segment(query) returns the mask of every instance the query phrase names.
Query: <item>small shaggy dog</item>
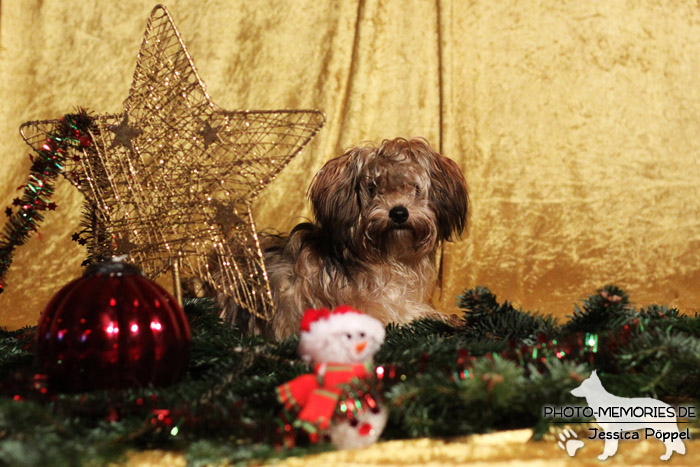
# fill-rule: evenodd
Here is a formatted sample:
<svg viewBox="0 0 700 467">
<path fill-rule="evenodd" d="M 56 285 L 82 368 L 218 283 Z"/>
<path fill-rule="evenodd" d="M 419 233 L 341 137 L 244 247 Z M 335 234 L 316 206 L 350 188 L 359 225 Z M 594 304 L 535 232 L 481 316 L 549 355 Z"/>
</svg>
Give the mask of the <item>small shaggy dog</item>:
<svg viewBox="0 0 700 467">
<path fill-rule="evenodd" d="M 345 304 L 361 310 L 386 324 L 390 322 L 403 323 L 436 312 L 428 303 L 436 277 L 436 251 L 440 243 L 463 231 L 467 218 L 468 198 L 465 180 L 459 168 L 453 161 L 436 153 L 424 139 L 396 139 L 383 141 L 379 146 L 359 146 L 326 163 L 313 179 L 308 191 L 316 222 L 298 224 L 287 237 L 267 235 L 262 238 L 261 243 L 276 309 L 270 324 L 242 310 L 226 295 L 219 293 L 218 300 L 223 309 L 222 316 L 244 330 L 279 338 L 296 333 L 305 310 L 309 308 L 331 308 Z"/>
</svg>

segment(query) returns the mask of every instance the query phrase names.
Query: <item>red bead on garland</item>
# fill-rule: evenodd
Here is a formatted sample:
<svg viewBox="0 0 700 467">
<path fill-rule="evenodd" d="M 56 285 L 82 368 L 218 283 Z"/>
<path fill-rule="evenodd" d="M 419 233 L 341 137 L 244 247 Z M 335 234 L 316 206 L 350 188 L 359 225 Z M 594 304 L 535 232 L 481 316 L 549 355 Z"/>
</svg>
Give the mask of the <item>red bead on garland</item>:
<svg viewBox="0 0 700 467">
<path fill-rule="evenodd" d="M 180 380 L 186 370 L 190 348 L 190 332 L 184 313 L 171 295 L 156 283 L 145 278 L 135 266 L 117 260 L 94 265 L 87 269 L 84 275 L 63 287 L 50 301 L 39 320 L 36 336 L 36 355 L 40 369 L 49 375 L 49 384 L 58 390 L 79 391 L 97 389 L 170 384 Z"/>
</svg>

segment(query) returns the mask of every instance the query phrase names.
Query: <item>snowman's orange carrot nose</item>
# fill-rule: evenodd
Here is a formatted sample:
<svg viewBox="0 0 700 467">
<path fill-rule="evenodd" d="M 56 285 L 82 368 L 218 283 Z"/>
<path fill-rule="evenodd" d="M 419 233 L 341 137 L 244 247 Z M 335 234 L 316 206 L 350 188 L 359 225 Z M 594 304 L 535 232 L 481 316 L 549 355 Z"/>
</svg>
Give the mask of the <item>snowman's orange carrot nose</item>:
<svg viewBox="0 0 700 467">
<path fill-rule="evenodd" d="M 364 341 L 357 344 L 356 343 L 355 349 L 356 347 L 356 352 L 358 352 L 358 353 L 363 351 L 367 345 L 367 343 L 368 342 Z"/>
</svg>

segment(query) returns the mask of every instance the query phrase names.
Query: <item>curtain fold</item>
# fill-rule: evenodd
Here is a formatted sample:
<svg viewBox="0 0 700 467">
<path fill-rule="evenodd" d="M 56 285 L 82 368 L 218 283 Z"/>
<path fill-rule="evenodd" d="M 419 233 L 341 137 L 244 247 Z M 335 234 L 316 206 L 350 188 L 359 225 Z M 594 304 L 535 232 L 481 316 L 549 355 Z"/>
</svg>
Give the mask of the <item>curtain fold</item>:
<svg viewBox="0 0 700 467">
<path fill-rule="evenodd" d="M 459 164 L 468 180 L 472 210 L 463 240 L 445 245 L 442 257 L 442 286 L 434 295 L 435 306 L 444 311 L 456 311 L 455 298 L 463 289 L 483 285 L 517 305 L 562 316 L 571 313 L 574 303 L 609 282 L 624 287 L 638 304 L 669 303 L 690 312 L 700 310 L 700 93 L 695 81 L 700 71 L 700 10 L 695 2 L 613 1 L 586 2 L 534 1 L 389 0 L 201 1 L 176 0 L 166 3 L 214 102 L 226 109 L 319 108 L 327 113 L 327 125 L 254 204 L 258 227 L 287 231 L 311 214 L 304 193 L 314 174 L 326 161 L 359 142 L 421 135 Z M 11 204 L 31 165 L 17 129 L 23 121 L 58 117 L 81 105 L 99 113 L 119 112 L 128 92 L 145 23 L 153 4 L 146 1 L 97 2 L 30 0 L 2 3 L 0 18 L 0 209 Z M 82 197 L 64 180 L 54 196 L 59 210 L 47 214 L 40 233 L 18 250 L 8 278 L 8 291 L 0 296 L 0 325 L 12 328 L 35 323 L 43 306 L 59 287 L 78 274 L 85 252 L 69 238 L 78 228 Z"/>
</svg>

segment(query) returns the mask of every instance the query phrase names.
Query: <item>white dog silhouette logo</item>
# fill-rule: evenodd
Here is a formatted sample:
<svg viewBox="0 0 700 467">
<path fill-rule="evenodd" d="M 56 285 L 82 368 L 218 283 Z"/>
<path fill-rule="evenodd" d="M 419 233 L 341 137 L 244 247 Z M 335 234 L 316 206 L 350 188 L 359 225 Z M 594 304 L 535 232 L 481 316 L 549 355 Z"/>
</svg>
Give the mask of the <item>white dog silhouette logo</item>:
<svg viewBox="0 0 700 467">
<path fill-rule="evenodd" d="M 626 398 L 613 395 L 606 391 L 594 370 L 588 379 L 583 381 L 581 385 L 571 391 L 571 395 L 584 398 L 596 417 L 596 422 L 601 428 L 600 434 L 597 429 L 591 428 L 594 432 L 590 439 L 596 438 L 605 440 L 605 446 L 602 454 L 598 456 L 598 460 L 605 460 L 617 452 L 619 439 L 639 439 L 638 430 L 643 430 L 646 438 L 652 436 L 662 441 L 666 448 L 665 453 L 659 459 L 667 461 L 675 451 L 682 455 L 687 451 L 683 439 L 689 439 L 688 432 L 680 432 L 677 425 L 676 413 L 672 406 L 661 401 L 651 398 Z"/>
</svg>

